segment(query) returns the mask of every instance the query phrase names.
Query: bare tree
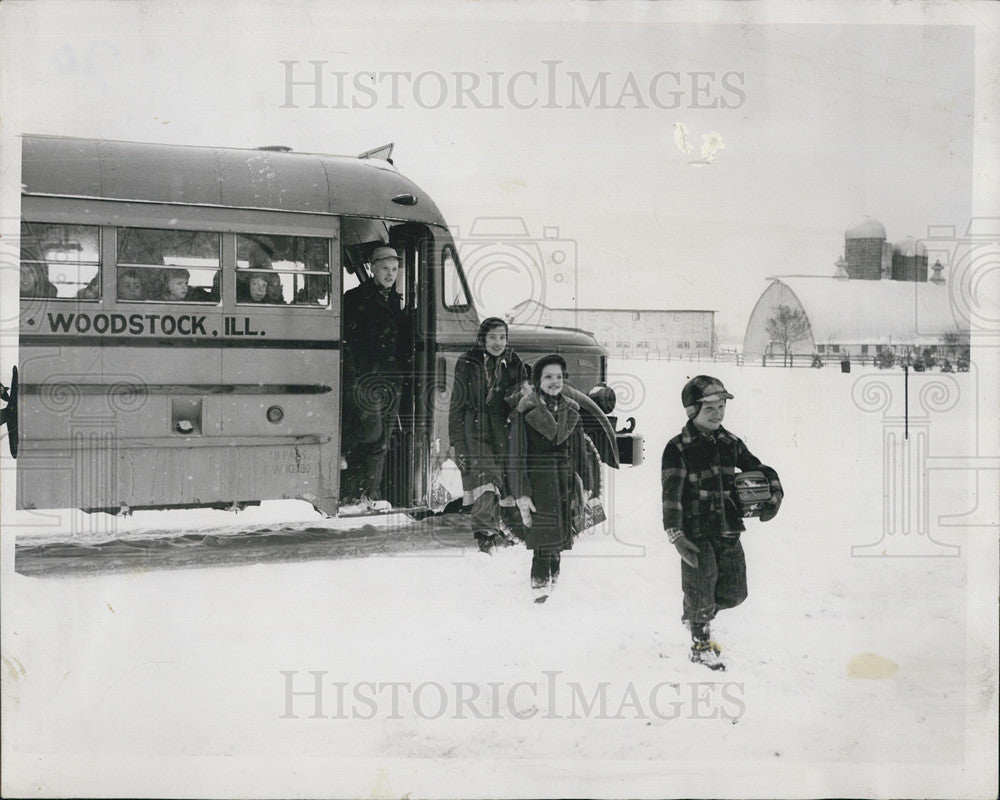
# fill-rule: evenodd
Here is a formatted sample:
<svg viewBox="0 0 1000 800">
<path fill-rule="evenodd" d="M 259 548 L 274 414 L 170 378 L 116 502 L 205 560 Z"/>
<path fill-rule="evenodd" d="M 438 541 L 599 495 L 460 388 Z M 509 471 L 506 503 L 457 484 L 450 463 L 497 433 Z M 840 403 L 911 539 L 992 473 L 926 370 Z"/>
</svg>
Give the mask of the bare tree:
<svg viewBox="0 0 1000 800">
<path fill-rule="evenodd" d="M 794 309 L 785 305 L 779 305 L 772 316 L 765 322 L 766 330 L 772 343 L 781 346 L 787 366 L 790 362 L 792 346 L 812 335 L 807 315 L 802 309 Z"/>
</svg>

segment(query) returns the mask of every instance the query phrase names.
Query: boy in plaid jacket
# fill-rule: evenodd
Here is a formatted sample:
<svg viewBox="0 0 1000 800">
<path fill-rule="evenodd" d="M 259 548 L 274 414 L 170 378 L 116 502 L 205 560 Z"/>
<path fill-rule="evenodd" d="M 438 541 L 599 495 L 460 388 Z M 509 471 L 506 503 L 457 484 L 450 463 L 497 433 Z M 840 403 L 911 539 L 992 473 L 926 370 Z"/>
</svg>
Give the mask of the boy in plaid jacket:
<svg viewBox="0 0 1000 800">
<path fill-rule="evenodd" d="M 669 441 L 664 450 L 661 465 L 663 520 L 664 528 L 682 559 L 683 621 L 689 626 L 692 637 L 691 660 L 717 670 L 726 668 L 720 658 L 721 648 L 710 636 L 710 624 L 719 610 L 736 607 L 747 597 L 746 566 L 739 534 L 745 530 L 741 513 L 732 497 L 736 472 L 754 469 L 763 471 L 771 483 L 772 499 L 759 517 L 765 522 L 776 514 L 783 495 L 777 474 L 749 451 L 744 442 L 722 427 L 727 400 L 734 398 L 717 378 L 701 375 L 690 380 L 682 389 L 682 401 L 689 419 L 680 434 Z"/>
</svg>

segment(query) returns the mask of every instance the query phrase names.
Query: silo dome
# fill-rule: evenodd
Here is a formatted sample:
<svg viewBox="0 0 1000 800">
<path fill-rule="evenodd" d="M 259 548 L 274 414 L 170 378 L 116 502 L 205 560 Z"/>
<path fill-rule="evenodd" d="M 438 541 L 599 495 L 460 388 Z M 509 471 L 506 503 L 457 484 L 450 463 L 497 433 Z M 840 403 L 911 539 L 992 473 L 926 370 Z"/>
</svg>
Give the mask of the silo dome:
<svg viewBox="0 0 1000 800">
<path fill-rule="evenodd" d="M 906 257 L 921 256 L 926 256 L 927 252 L 926 247 L 922 241 L 918 241 L 912 236 L 908 236 L 894 244 L 893 248 L 893 252 Z"/>
<path fill-rule="evenodd" d="M 848 227 L 845 233 L 845 239 L 886 239 L 886 233 L 884 228 L 880 222 L 868 216 L 863 216 Z"/>
<path fill-rule="evenodd" d="M 902 281 L 923 282 L 927 281 L 928 263 L 927 249 L 923 242 L 917 240 L 912 236 L 907 236 L 894 244 L 892 248 L 890 277 L 894 280 Z"/>
</svg>

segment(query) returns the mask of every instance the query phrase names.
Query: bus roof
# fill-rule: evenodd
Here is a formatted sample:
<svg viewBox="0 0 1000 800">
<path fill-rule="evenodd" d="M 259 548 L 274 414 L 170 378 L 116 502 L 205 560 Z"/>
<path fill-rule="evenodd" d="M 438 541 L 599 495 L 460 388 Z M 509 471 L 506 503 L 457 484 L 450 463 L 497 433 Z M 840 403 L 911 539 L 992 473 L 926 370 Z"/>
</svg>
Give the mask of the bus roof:
<svg viewBox="0 0 1000 800">
<path fill-rule="evenodd" d="M 233 208 L 257 209 L 384 218 L 445 225 L 441 213 L 428 195 L 384 160 L 277 151 L 141 143 L 26 134 L 22 138 L 22 194 Z M 407 205 L 394 202 L 391 198 L 411 194 L 417 203 Z"/>
</svg>

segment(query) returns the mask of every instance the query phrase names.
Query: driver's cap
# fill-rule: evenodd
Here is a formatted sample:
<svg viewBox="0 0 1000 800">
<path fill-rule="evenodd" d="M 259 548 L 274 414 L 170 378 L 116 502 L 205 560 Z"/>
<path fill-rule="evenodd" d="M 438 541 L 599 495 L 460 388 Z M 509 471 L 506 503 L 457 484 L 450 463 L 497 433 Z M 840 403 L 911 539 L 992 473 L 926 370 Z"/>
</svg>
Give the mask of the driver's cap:
<svg viewBox="0 0 1000 800">
<path fill-rule="evenodd" d="M 387 245 L 383 245 L 375 248 L 372 253 L 370 259 L 370 263 L 374 264 L 376 261 L 388 259 L 393 259 L 399 262 L 399 255 L 395 249 Z"/>
</svg>

